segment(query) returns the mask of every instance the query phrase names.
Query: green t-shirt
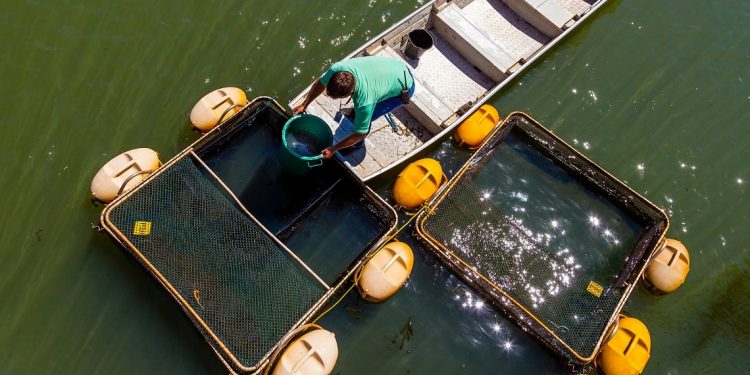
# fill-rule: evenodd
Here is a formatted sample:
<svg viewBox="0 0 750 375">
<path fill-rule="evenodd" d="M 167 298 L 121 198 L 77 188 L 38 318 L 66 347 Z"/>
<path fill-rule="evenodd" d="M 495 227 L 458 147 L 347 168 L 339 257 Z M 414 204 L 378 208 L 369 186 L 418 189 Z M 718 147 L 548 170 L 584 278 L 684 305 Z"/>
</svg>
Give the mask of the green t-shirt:
<svg viewBox="0 0 750 375">
<path fill-rule="evenodd" d="M 352 73 L 355 79 L 355 87 L 352 97 L 355 113 L 354 134 L 366 134 L 369 130 L 372 116 L 375 105 L 379 102 L 392 97 L 398 96 L 404 87 L 409 88 L 413 85 L 413 80 L 406 64 L 401 61 L 392 58 L 377 56 L 366 56 L 341 61 L 331 66 L 319 80 L 325 87 L 334 73 L 341 71 L 346 71 Z M 404 86 L 405 77 L 407 81 Z"/>
</svg>

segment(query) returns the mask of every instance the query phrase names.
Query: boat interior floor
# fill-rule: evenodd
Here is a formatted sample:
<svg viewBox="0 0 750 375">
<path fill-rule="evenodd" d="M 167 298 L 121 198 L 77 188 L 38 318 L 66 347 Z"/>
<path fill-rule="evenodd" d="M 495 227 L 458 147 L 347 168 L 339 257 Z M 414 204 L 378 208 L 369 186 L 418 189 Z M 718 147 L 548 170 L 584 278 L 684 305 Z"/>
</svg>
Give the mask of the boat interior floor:
<svg viewBox="0 0 750 375">
<path fill-rule="evenodd" d="M 527 60 L 551 39 L 526 22 L 503 2 L 496 0 L 474 0 L 461 9 L 467 19 L 478 28 L 485 31 L 486 35 L 496 44 L 500 46 L 512 56 L 520 60 Z"/>
<path fill-rule="evenodd" d="M 339 158 L 356 171 L 359 176 L 366 176 L 379 170 L 395 162 L 430 139 L 433 134 L 423 127 L 409 112 L 402 108 L 398 108 L 391 112 L 392 117 L 395 126 L 390 125 L 385 115 L 372 121 L 371 129 L 362 146 L 348 148 L 339 152 Z M 345 104 L 345 100 L 332 99 L 322 96 L 308 106 L 307 112 L 326 120 L 334 134 L 334 142 L 339 142 L 345 138 L 353 132 L 353 123 L 343 114 L 353 110 L 351 103 Z"/>
<path fill-rule="evenodd" d="M 574 15 L 579 16 L 586 12 L 590 9 L 592 5 L 595 1 L 593 0 L 552 0 L 556 3 L 567 10 Z"/>
</svg>

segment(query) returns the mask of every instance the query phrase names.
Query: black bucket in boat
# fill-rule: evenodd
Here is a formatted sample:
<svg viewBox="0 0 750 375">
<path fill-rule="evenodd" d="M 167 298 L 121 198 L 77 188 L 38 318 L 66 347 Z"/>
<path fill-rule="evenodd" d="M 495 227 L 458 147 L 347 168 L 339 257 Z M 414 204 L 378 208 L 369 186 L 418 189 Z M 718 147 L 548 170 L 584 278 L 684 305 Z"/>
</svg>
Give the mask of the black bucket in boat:
<svg viewBox="0 0 750 375">
<path fill-rule="evenodd" d="M 410 32 L 407 37 L 404 49 L 404 52 L 406 56 L 412 59 L 419 59 L 422 54 L 427 50 L 433 47 L 434 43 L 431 34 L 423 29 L 417 29 Z"/>
</svg>

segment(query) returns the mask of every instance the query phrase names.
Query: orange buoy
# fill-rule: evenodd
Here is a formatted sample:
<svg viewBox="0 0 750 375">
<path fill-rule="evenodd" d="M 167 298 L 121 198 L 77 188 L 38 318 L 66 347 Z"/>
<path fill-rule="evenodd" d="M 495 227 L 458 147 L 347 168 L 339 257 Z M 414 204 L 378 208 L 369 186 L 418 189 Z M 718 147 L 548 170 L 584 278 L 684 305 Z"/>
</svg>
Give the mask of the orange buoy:
<svg viewBox="0 0 750 375">
<path fill-rule="evenodd" d="M 619 320 L 618 327 L 613 334 L 611 339 L 605 344 L 597 358 L 597 364 L 605 375 L 637 375 L 642 373 L 650 357 L 651 342 L 648 330 L 644 324 L 635 318 L 626 317 L 622 316 Z"/>
<path fill-rule="evenodd" d="M 412 250 L 406 243 L 395 241 L 387 244 L 382 248 L 376 252 L 374 256 L 363 266 L 358 274 L 356 279 L 358 290 L 363 299 L 373 302 L 380 302 L 385 300 L 393 295 L 404 285 L 410 274 L 413 268 L 414 258 Z"/>
<path fill-rule="evenodd" d="M 151 173 L 160 167 L 161 163 L 158 158 L 158 154 L 153 150 L 146 148 L 138 148 L 123 153 L 110 160 L 96 174 L 91 183 L 91 191 L 94 198 L 105 203 L 109 203 L 119 195 L 131 189 L 137 185 Z"/>
<path fill-rule="evenodd" d="M 244 106 L 249 103 L 243 90 L 233 87 L 227 87 L 225 88 L 217 89 L 206 95 L 197 102 L 191 111 L 190 115 L 190 119 L 192 126 L 202 132 L 206 132 L 210 130 L 239 111 Z"/>
<path fill-rule="evenodd" d="M 395 182 L 392 191 L 392 196 L 398 205 L 408 210 L 412 210 L 418 207 L 433 196 L 443 181 L 444 177 L 440 163 L 433 159 L 425 158 L 416 161 L 410 164 L 400 173 Z"/>
<path fill-rule="evenodd" d="M 661 250 L 654 259 L 651 260 L 644 273 L 644 286 L 652 293 L 656 295 L 661 295 L 671 293 L 680 287 L 684 282 L 689 272 L 690 264 L 689 254 L 687 248 L 679 241 L 672 239 L 667 239 Z"/>
<path fill-rule="evenodd" d="M 459 125 L 454 134 L 455 139 L 459 146 L 464 146 L 470 149 L 475 149 L 479 147 L 487 136 L 492 130 L 502 119 L 497 110 L 492 105 L 484 104 L 463 122 Z"/>
</svg>

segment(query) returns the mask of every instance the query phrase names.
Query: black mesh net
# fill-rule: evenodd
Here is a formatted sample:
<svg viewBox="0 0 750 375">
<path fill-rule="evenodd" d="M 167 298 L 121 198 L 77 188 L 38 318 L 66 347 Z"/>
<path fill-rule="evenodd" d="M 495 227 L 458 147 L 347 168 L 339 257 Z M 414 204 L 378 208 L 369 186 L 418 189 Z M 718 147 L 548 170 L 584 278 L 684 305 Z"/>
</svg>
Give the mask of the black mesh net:
<svg viewBox="0 0 750 375">
<path fill-rule="evenodd" d="M 612 288 L 598 297 L 587 291 L 590 279 L 581 277 L 584 271 L 569 263 L 565 257 L 549 250 L 546 246 L 546 237 L 532 232 L 498 210 L 480 210 L 478 205 L 467 205 L 466 202 L 480 202 L 481 193 L 468 183 L 458 183 L 438 206 L 425 225 L 425 230 L 436 240 L 442 243 L 481 275 L 523 306 L 575 350 L 581 352 L 590 352 L 607 324 L 609 318 L 622 295 L 621 291 Z"/>
<path fill-rule="evenodd" d="M 429 242 L 448 265 L 553 348 L 572 361 L 583 362 L 594 355 L 611 319 L 618 313 L 631 288 L 667 226 L 667 220 L 661 211 L 620 183 L 527 117 L 516 114 L 470 159 L 446 189 L 439 194 L 419 221 L 418 232 Z"/>
<path fill-rule="evenodd" d="M 203 321 L 216 338 L 205 335 L 214 348 L 226 347 L 242 366 L 254 367 L 276 344 L 314 305 L 325 294 L 325 288 L 320 284 L 250 218 L 244 213 L 207 172 L 190 157 L 184 157 L 111 210 L 109 218 L 113 226 L 117 228 L 135 248 L 136 257 L 154 273 L 160 274 L 179 296 L 178 301 L 194 320 Z M 218 350 L 225 359 L 228 354 Z"/>
</svg>

